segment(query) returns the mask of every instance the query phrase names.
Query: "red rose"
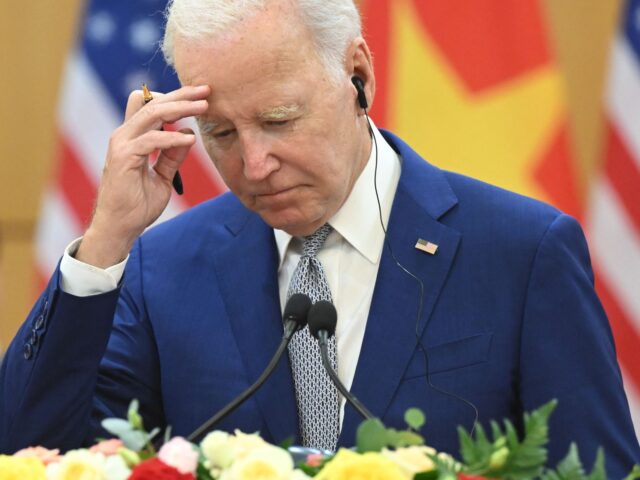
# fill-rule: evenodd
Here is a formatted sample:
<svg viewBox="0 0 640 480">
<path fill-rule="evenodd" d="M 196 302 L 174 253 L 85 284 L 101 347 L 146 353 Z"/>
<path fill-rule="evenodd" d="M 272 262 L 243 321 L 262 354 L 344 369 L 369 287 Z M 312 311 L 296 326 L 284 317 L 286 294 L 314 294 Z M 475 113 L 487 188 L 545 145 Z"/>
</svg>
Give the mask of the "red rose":
<svg viewBox="0 0 640 480">
<path fill-rule="evenodd" d="M 178 470 L 166 464 L 157 458 L 152 458 L 137 465 L 133 470 L 128 480 L 195 480 L 195 476 L 191 473 L 185 474 L 180 473 Z"/>
<path fill-rule="evenodd" d="M 466 475 L 462 473 L 459 473 L 458 476 L 458 480 L 489 480 L 484 477 L 478 476 Z"/>
</svg>

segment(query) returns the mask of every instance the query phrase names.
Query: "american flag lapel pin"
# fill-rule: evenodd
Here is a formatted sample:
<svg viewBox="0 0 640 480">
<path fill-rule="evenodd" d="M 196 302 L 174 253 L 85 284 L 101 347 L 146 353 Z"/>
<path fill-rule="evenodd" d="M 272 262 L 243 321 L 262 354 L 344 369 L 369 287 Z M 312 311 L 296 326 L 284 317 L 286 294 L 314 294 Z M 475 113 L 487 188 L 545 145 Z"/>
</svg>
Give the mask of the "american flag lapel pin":
<svg viewBox="0 0 640 480">
<path fill-rule="evenodd" d="M 415 245 L 415 248 L 428 254 L 433 255 L 437 252 L 438 246 L 438 245 L 423 239 L 419 238 Z"/>
</svg>

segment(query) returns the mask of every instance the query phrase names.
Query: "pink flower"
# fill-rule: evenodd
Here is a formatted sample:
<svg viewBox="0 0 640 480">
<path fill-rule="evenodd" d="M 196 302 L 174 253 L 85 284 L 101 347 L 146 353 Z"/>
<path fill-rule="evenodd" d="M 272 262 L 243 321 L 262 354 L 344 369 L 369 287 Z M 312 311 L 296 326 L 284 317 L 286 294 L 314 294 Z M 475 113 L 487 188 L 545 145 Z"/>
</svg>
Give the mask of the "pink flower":
<svg viewBox="0 0 640 480">
<path fill-rule="evenodd" d="M 30 447 L 20 450 L 13 455 L 19 457 L 30 457 L 39 459 L 44 465 L 59 461 L 61 457 L 59 456 L 60 450 L 58 449 L 50 450 L 40 446 L 35 447 Z"/>
<path fill-rule="evenodd" d="M 311 467 L 320 467 L 324 458 L 325 457 L 321 454 L 309 454 L 306 459 L 306 464 L 310 466 Z"/>
<path fill-rule="evenodd" d="M 118 449 L 124 446 L 122 441 L 116 438 L 102 441 L 97 444 L 90 447 L 89 451 L 93 453 L 101 453 L 107 456 L 114 455 L 118 453 Z"/>
<path fill-rule="evenodd" d="M 183 474 L 194 474 L 197 468 L 198 460 L 198 454 L 193 445 L 181 437 L 173 437 L 170 441 L 163 445 L 158 454 L 159 459 L 166 464 L 173 467 Z"/>
</svg>

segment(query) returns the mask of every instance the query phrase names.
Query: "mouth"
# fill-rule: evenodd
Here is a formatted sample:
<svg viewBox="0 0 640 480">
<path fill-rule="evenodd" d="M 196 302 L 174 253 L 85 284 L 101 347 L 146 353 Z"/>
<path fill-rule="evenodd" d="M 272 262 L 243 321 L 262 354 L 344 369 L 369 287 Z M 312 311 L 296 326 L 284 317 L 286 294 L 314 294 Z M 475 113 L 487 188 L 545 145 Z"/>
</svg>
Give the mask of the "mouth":
<svg viewBox="0 0 640 480">
<path fill-rule="evenodd" d="M 285 195 L 290 192 L 296 189 L 298 187 L 293 187 L 285 188 L 273 191 L 262 193 L 257 194 L 256 197 L 265 198 L 274 198 L 276 197 Z"/>
<path fill-rule="evenodd" d="M 265 203 L 269 205 L 280 204 L 285 203 L 291 200 L 291 196 L 297 191 L 298 187 L 299 186 L 295 186 L 270 192 L 256 194 L 255 198 L 259 202 L 264 204 Z"/>
</svg>

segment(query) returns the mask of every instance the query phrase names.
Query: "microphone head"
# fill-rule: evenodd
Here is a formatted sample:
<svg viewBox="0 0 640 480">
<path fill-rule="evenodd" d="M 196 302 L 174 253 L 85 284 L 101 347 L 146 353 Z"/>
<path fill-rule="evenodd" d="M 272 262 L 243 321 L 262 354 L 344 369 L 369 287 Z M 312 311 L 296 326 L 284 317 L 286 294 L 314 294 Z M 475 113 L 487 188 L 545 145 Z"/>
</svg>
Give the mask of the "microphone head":
<svg viewBox="0 0 640 480">
<path fill-rule="evenodd" d="M 318 338 L 318 332 L 322 330 L 327 331 L 329 337 L 333 336 L 335 332 L 337 321 L 337 313 L 333 304 L 329 301 L 321 300 L 312 305 L 308 315 L 309 329 L 310 333 L 316 338 Z"/>
<path fill-rule="evenodd" d="M 296 293 L 290 297 L 285 306 L 283 317 L 283 322 L 292 321 L 296 323 L 296 330 L 302 329 L 307 323 L 307 318 L 311 305 L 311 300 L 307 295 L 300 293 Z"/>
</svg>

